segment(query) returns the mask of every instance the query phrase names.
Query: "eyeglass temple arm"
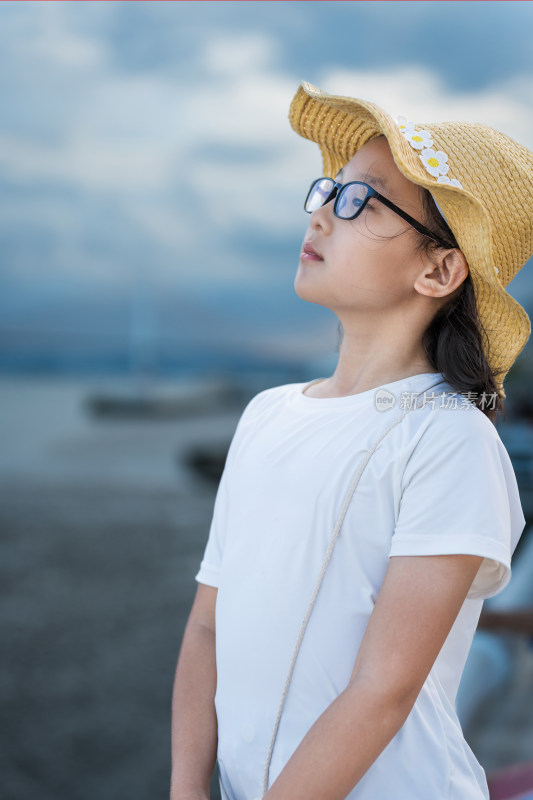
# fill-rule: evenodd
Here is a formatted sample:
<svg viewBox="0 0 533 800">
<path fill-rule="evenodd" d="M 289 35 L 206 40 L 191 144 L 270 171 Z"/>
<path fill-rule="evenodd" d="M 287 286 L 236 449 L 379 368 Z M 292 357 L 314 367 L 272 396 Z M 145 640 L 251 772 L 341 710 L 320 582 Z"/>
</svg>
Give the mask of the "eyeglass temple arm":
<svg viewBox="0 0 533 800">
<path fill-rule="evenodd" d="M 371 195 L 377 198 L 383 203 L 394 211 L 412 226 L 416 230 L 420 233 L 427 236 L 442 246 L 449 249 L 449 246 L 443 240 L 439 238 L 427 228 L 413 218 L 386 198 L 375 190 L 373 190 Z M 366 196 L 370 198 L 370 193 Z"/>
</svg>

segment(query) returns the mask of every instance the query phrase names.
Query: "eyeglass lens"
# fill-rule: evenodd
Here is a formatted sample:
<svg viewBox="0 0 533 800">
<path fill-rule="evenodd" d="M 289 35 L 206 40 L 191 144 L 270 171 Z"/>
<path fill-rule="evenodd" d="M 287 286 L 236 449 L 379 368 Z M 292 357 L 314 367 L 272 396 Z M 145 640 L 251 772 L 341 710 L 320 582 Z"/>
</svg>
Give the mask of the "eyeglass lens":
<svg viewBox="0 0 533 800">
<path fill-rule="evenodd" d="M 336 211 L 337 215 L 343 218 L 353 218 L 355 214 L 359 211 L 367 195 L 367 188 L 363 185 L 354 183 L 344 186 L 341 190 L 337 200 L 337 207 Z M 312 186 L 305 206 L 305 210 L 310 213 L 323 205 L 332 191 L 334 183 L 331 179 L 323 178 L 317 180 Z"/>
</svg>

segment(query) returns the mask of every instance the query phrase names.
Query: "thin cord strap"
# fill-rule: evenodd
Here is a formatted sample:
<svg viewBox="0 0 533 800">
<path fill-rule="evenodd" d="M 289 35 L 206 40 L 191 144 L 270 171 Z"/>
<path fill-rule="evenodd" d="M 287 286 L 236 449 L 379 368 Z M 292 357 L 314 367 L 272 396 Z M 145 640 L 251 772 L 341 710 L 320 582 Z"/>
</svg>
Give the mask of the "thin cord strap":
<svg viewBox="0 0 533 800">
<path fill-rule="evenodd" d="M 282 712 L 297 658 L 306 628 L 328 564 L 330 559 L 341 527 L 352 497 L 367 463 L 383 439 L 396 425 L 400 423 L 411 410 L 422 407 L 415 404 L 389 425 L 366 454 L 360 465 L 347 493 L 338 519 L 331 537 L 313 593 L 300 628 L 282 695 L 269 748 L 264 773 L 261 798 L 267 792 L 268 788 L 269 769 Z M 446 381 L 440 380 L 423 390 L 424 394 L 432 387 Z"/>
</svg>

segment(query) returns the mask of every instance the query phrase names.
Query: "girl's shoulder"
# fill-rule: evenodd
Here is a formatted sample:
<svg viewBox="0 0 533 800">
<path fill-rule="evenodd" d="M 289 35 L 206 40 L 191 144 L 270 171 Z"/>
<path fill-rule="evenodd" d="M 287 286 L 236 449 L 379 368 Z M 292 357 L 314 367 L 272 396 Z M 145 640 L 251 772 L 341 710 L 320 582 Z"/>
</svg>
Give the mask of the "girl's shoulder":
<svg viewBox="0 0 533 800">
<path fill-rule="evenodd" d="M 442 391 L 443 401 L 407 415 L 402 444 L 406 461 L 410 469 L 422 464 L 428 467 L 432 463 L 445 470 L 453 471 L 459 480 L 471 470 L 478 472 L 486 468 L 488 464 L 498 465 L 497 469 L 509 474 L 513 471 L 509 455 L 496 426 L 478 406 L 469 401 L 465 403 L 453 402 L 458 395 L 452 391 Z"/>
<path fill-rule="evenodd" d="M 301 384 L 293 382 L 266 388 L 251 397 L 245 406 L 240 417 L 248 416 L 262 408 L 268 407 L 282 400 L 288 392 L 292 391 Z"/>
<path fill-rule="evenodd" d="M 447 441 L 468 439 L 473 440 L 484 438 L 501 441 L 496 425 L 489 418 L 473 401 L 449 388 L 445 388 L 437 394 L 434 402 L 428 402 L 425 408 L 421 409 L 421 415 L 418 421 L 419 434 L 437 438 L 441 437 Z"/>
<path fill-rule="evenodd" d="M 288 391 L 294 390 L 299 384 L 291 383 L 266 388 L 255 394 L 248 400 L 241 413 L 237 426 L 237 432 L 250 425 L 260 424 L 263 414 L 271 411 L 274 406 L 282 404 Z"/>
</svg>

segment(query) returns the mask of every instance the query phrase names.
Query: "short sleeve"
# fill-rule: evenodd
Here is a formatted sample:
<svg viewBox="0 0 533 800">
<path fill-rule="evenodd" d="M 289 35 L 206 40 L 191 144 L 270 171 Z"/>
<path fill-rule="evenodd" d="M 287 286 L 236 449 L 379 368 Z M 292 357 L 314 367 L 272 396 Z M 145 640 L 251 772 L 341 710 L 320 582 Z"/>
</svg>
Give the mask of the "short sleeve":
<svg viewBox="0 0 533 800">
<path fill-rule="evenodd" d="M 485 557 L 468 592 L 467 598 L 488 598 L 500 592 L 509 582 L 511 575 L 511 557 L 525 525 L 515 474 L 508 454 L 492 422 L 478 409 L 473 406 L 467 409 L 441 409 L 431 412 L 422 434 L 408 458 L 403 473 L 399 512 L 392 538 L 389 556 L 407 555 L 472 554 Z"/>
</svg>

